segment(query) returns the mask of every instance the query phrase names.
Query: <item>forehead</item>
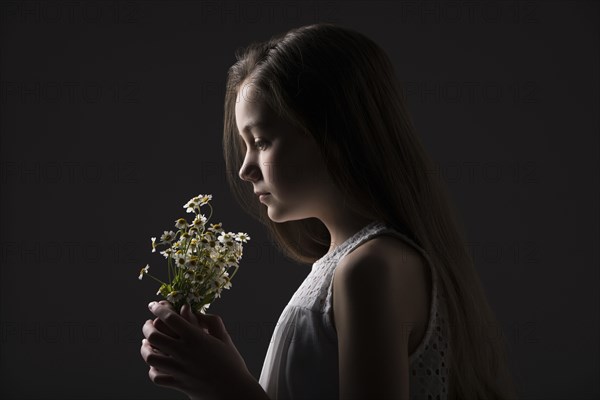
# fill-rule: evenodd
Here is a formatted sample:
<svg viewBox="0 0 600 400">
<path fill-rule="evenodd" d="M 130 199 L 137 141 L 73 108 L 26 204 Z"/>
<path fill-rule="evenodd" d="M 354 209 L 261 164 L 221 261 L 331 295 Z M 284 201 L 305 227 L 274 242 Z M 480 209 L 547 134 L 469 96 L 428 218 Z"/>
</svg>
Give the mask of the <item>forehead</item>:
<svg viewBox="0 0 600 400">
<path fill-rule="evenodd" d="M 270 135 L 276 135 L 281 138 L 285 137 L 289 140 L 302 140 L 307 136 L 301 129 L 279 116 L 270 106 L 266 100 L 266 95 L 255 85 L 250 83 L 241 85 L 236 97 L 235 112 L 235 117 L 239 135 L 243 136 L 250 135 L 252 128 L 256 127 L 262 133 Z M 315 141 L 308 134 L 309 141 Z"/>
<path fill-rule="evenodd" d="M 273 124 L 274 114 L 262 96 L 260 91 L 255 85 L 249 84 L 245 84 L 238 90 L 235 108 L 235 115 L 237 127 L 240 134 L 249 133 L 252 128 L 257 127 L 264 127 L 269 124 Z"/>
</svg>

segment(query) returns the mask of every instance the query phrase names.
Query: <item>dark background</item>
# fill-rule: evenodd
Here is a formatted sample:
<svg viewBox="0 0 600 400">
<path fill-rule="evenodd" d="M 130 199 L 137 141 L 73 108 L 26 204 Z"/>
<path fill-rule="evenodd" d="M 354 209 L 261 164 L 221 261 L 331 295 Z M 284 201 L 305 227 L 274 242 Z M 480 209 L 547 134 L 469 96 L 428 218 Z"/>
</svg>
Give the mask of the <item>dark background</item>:
<svg viewBox="0 0 600 400">
<path fill-rule="evenodd" d="M 221 143 L 225 76 L 237 48 L 291 28 L 319 21 L 339 23 L 368 35 L 386 50 L 397 69 L 418 132 L 440 169 L 431 172 L 446 180 L 466 228 L 469 244 L 480 275 L 510 345 L 512 366 L 523 399 L 599 399 L 598 194 L 598 38 L 599 5 L 588 1 L 273 2 L 11 1 L 1 3 L 1 206 L 0 397 L 4 399 L 185 399 L 183 394 L 154 385 L 147 376 L 148 369 L 140 355 L 143 322 L 152 316 L 146 307 L 159 286 L 154 280 L 137 280 L 139 269 L 150 262 L 150 272 L 163 277 L 164 258 L 151 252 L 150 236 L 158 236 L 186 213 L 181 206 L 195 194 L 213 193 L 214 222 L 222 222 L 226 230 L 247 232 L 251 237 L 231 289 L 208 310 L 221 316 L 257 379 L 278 316 L 311 267 L 290 262 L 267 237 L 263 227 L 240 210 L 226 186 L 224 166 Z"/>
</svg>

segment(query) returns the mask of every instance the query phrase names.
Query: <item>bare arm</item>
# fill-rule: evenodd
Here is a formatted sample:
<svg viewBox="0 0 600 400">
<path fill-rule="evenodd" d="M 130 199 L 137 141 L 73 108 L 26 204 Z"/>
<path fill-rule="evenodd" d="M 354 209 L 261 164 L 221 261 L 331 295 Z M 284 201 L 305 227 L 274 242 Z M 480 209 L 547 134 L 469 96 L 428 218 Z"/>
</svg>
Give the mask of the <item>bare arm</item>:
<svg viewBox="0 0 600 400">
<path fill-rule="evenodd" d="M 254 400 L 271 400 L 267 394 L 257 380 L 252 375 L 248 375 L 246 381 L 234 388 L 232 394 L 223 400 L 237 400 L 241 399 Z M 195 398 L 190 400 L 196 400 Z"/>
<path fill-rule="evenodd" d="M 334 318 L 338 337 L 340 398 L 345 400 L 394 399 L 409 400 L 409 335 L 416 320 L 414 306 L 415 288 L 419 279 L 420 264 L 417 259 L 392 260 L 371 248 L 344 259 L 336 269 L 333 286 L 333 298 Z"/>
</svg>

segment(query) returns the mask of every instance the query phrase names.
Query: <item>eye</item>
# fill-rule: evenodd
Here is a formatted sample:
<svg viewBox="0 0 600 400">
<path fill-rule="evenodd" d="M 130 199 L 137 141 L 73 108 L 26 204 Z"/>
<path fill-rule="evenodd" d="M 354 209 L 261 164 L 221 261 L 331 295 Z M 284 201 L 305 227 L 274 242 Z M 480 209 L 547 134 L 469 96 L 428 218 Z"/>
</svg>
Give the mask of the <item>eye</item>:
<svg viewBox="0 0 600 400">
<path fill-rule="evenodd" d="M 260 150 L 261 148 L 263 149 L 267 147 L 267 142 L 259 139 L 260 140 L 258 140 L 254 142 L 254 146 Z"/>
</svg>

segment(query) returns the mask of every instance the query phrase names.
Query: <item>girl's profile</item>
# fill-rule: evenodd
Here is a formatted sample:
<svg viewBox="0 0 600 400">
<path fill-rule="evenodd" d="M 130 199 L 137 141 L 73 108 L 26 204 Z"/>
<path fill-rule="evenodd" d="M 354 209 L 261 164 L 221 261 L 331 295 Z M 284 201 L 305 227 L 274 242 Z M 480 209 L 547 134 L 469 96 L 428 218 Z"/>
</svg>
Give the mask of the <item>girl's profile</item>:
<svg viewBox="0 0 600 400">
<path fill-rule="evenodd" d="M 415 130 L 402 96 L 402 86 L 384 49 L 361 33 L 332 23 L 320 23 L 293 29 L 263 42 L 254 42 L 236 52 L 236 63 L 228 70 L 224 111 L 223 149 L 227 170 L 239 172 L 228 176 L 228 185 L 243 209 L 266 227 L 270 237 L 296 262 L 312 265 L 312 269 L 284 309 L 275 328 L 258 380 L 249 372 L 219 316 L 194 313 L 184 306 L 180 314 L 161 303 L 150 308 L 158 318 L 146 321 L 141 352 L 154 383 L 182 391 L 194 399 L 393 399 L 515 399 L 516 394 L 508 364 L 506 344 L 497 331 L 499 326 L 466 246 L 465 233 L 443 183 L 433 173 L 434 165 Z"/>
</svg>

